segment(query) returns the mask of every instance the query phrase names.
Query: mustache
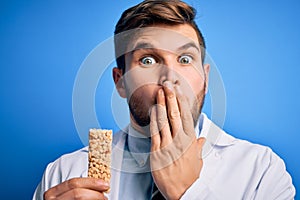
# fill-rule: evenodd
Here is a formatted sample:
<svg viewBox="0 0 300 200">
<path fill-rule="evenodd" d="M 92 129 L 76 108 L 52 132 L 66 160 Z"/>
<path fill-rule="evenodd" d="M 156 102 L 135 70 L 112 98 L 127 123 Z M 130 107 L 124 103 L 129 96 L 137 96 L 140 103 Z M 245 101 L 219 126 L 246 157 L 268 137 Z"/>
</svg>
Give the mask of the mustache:
<svg viewBox="0 0 300 200">
<path fill-rule="evenodd" d="M 145 97 L 141 94 L 133 93 L 128 101 L 130 113 L 134 120 L 138 125 L 142 127 L 146 127 L 149 126 L 150 122 L 150 115 L 149 115 L 151 107 L 157 104 L 156 97 L 155 95 L 151 96 L 151 100 L 146 101 Z M 199 93 L 196 96 L 193 102 L 193 106 L 190 106 L 190 110 L 192 114 L 194 126 L 196 126 L 198 119 L 200 115 L 201 114 L 205 99 L 205 92 L 204 90 Z"/>
</svg>

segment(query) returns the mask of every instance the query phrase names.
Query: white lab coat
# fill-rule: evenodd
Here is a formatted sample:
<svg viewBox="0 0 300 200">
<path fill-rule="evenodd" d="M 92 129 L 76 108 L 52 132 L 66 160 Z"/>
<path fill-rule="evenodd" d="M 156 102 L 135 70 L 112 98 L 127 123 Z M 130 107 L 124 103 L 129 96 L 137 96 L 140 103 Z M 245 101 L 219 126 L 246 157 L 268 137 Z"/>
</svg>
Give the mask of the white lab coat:
<svg viewBox="0 0 300 200">
<path fill-rule="evenodd" d="M 199 129 L 196 129 L 197 136 L 206 137 L 206 143 L 203 150 L 203 167 L 199 177 L 184 194 L 181 199 L 187 200 L 214 199 L 236 200 L 245 199 L 254 199 L 258 200 L 275 199 L 293 199 L 295 195 L 295 190 L 290 176 L 287 172 L 283 160 L 278 157 L 270 148 L 234 138 L 223 131 L 214 124 L 202 113 L 198 124 Z M 147 166 L 149 163 L 148 155 L 143 154 L 144 161 L 137 160 L 137 156 L 131 156 L 130 152 L 125 151 L 128 137 L 126 133 L 129 129 L 129 134 L 133 129 L 129 127 L 127 131 L 121 132 L 114 135 L 112 162 L 111 190 L 108 196 L 109 199 L 149 199 L 151 195 L 152 182 L 152 178 Z M 86 147 L 75 152 L 63 156 L 48 165 L 44 173 L 43 177 L 34 194 L 33 200 L 42 200 L 44 192 L 50 188 L 66 180 L 76 177 L 87 177 L 88 162 L 88 148 Z M 124 151 L 127 157 L 124 162 Z"/>
</svg>

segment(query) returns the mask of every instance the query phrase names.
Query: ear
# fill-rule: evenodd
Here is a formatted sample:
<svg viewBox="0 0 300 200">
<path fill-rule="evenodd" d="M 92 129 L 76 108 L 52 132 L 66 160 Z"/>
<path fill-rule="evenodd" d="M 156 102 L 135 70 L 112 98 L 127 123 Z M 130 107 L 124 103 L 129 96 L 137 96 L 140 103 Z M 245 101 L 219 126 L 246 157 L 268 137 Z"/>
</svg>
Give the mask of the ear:
<svg viewBox="0 0 300 200">
<path fill-rule="evenodd" d="M 114 67 L 112 72 L 115 85 L 116 88 L 119 94 L 122 98 L 126 98 L 127 94 L 126 96 L 125 84 L 124 86 L 123 72 L 122 69 L 120 69 L 116 67 Z"/>
<path fill-rule="evenodd" d="M 210 65 L 208 64 L 204 64 L 204 70 L 205 76 L 206 80 L 205 78 L 206 85 L 205 88 L 206 86 L 205 90 L 205 94 L 207 94 L 208 90 L 209 79 Z"/>
</svg>

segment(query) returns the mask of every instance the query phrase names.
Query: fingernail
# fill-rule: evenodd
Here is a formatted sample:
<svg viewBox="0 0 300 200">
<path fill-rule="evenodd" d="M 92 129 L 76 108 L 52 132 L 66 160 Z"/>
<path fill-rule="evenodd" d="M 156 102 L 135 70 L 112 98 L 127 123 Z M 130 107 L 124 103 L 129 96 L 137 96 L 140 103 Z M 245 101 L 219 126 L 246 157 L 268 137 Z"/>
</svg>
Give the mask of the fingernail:
<svg viewBox="0 0 300 200">
<path fill-rule="evenodd" d="M 111 185 L 109 183 L 100 179 L 96 181 L 98 182 L 97 183 L 100 185 L 102 185 L 108 187 Z"/>
<path fill-rule="evenodd" d="M 107 182 L 103 182 L 103 185 L 109 187 L 111 185 Z"/>
<path fill-rule="evenodd" d="M 171 91 L 173 88 L 172 83 L 169 81 L 165 81 L 164 84 L 164 86 L 170 89 Z"/>
<path fill-rule="evenodd" d="M 164 93 L 163 89 L 160 89 L 159 91 L 159 95 L 162 97 L 164 97 Z"/>
</svg>

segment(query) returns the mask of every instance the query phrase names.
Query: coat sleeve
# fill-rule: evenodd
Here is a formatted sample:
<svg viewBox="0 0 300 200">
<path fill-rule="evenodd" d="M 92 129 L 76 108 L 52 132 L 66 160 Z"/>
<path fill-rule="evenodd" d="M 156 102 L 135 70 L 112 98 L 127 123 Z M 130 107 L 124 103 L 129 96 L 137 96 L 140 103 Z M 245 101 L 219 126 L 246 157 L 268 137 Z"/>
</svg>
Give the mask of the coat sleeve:
<svg viewBox="0 0 300 200">
<path fill-rule="evenodd" d="M 215 195 L 213 191 L 209 188 L 208 184 L 207 184 L 200 178 L 198 178 L 192 185 L 184 194 L 181 198 L 181 200 L 214 200 L 218 199 Z"/>
<path fill-rule="evenodd" d="M 33 196 L 33 200 L 43 200 L 43 196 L 44 192 L 53 187 L 63 182 L 72 178 L 79 177 L 87 177 L 88 159 L 88 148 L 86 147 L 79 150 L 69 154 L 65 154 L 53 162 L 48 164 L 46 168 L 41 181 L 37 187 L 35 191 Z"/>
<path fill-rule="evenodd" d="M 49 188 L 49 170 L 50 172 L 53 166 L 53 163 L 49 163 L 47 167 L 46 168 L 41 181 L 37 187 L 35 191 L 33 196 L 33 200 L 43 200 L 43 196 L 44 192 L 48 190 Z"/>
</svg>

